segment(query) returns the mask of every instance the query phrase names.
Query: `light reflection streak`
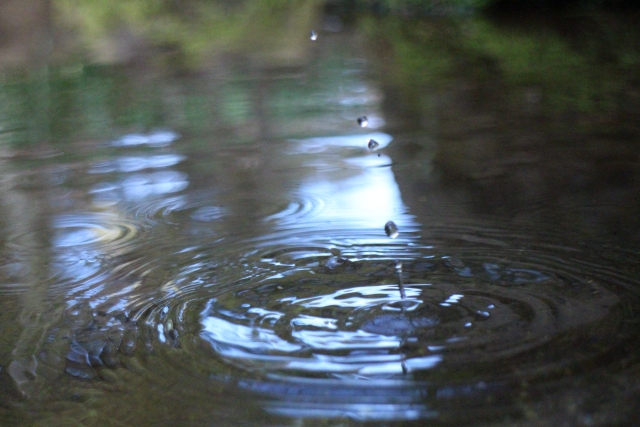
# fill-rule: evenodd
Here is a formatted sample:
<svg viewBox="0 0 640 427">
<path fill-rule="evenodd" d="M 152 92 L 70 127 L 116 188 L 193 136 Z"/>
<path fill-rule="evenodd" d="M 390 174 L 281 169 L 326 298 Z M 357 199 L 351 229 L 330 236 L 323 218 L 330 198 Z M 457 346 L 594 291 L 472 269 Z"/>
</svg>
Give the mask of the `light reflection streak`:
<svg viewBox="0 0 640 427">
<path fill-rule="evenodd" d="M 302 195 L 303 199 L 320 200 L 322 205 L 317 207 L 310 215 L 300 215 L 296 217 L 296 227 L 320 228 L 320 223 L 325 229 L 328 224 L 348 226 L 351 233 L 357 229 L 381 230 L 390 219 L 397 223 L 402 231 L 414 230 L 417 226 L 412 215 L 408 214 L 408 209 L 402 201 L 400 191 L 390 166 L 392 162 L 388 155 L 370 153 L 367 147 L 368 139 L 374 139 L 380 144 L 377 152 L 386 148 L 393 139 L 389 134 L 377 132 L 368 134 L 333 137 L 317 137 L 297 141 L 291 154 L 316 154 L 306 162 L 316 170 L 316 174 L 304 180 L 293 193 Z M 353 155 L 329 160 L 330 167 L 326 168 L 319 167 L 318 162 L 322 160 L 321 153 L 329 153 L 352 148 L 363 148 L 359 155 Z M 287 220 L 288 214 L 273 218 L 276 222 L 281 221 L 283 226 L 291 226 Z"/>
<path fill-rule="evenodd" d="M 416 400 L 410 373 L 432 369 L 443 360 L 440 354 L 408 355 L 403 348 L 406 337 L 394 330 L 385 330 L 386 317 L 378 315 L 382 332 L 350 327 L 351 322 L 313 314 L 329 308 L 363 313 L 401 310 L 393 305 L 403 301 L 402 312 L 415 311 L 422 305 L 420 287 L 408 286 L 403 300 L 397 285 L 355 286 L 306 298 L 287 295 L 280 299 L 279 312 L 255 308 L 236 310 L 229 317 L 222 301 L 211 301 L 201 315 L 201 337 L 210 343 L 218 354 L 247 369 L 286 378 L 289 386 L 283 396 L 278 394 L 279 384 L 268 382 L 252 382 L 251 387 L 263 387 L 269 399 L 264 402 L 267 411 L 280 415 L 300 417 L 347 417 L 359 420 L 407 420 L 435 416 L 435 412 Z M 321 249 L 328 236 L 331 244 L 363 248 L 359 257 L 386 257 L 390 248 L 404 259 L 417 252 L 407 245 L 416 239 L 417 224 L 405 205 L 391 168 L 392 160 L 383 151 L 394 138 L 381 132 L 359 135 L 313 138 L 296 141 L 289 154 L 300 156 L 304 164 L 314 171 L 291 189 L 291 199 L 302 201 L 290 203 L 284 210 L 266 218 L 275 232 L 258 241 L 258 246 L 272 245 L 275 240 L 282 247 L 292 246 L 287 259 L 294 263 L 284 263 L 271 257 L 262 257 L 260 261 L 274 267 L 289 267 L 291 272 L 297 269 L 295 261 L 318 255 L 315 244 Z M 393 388 L 385 390 L 388 394 L 369 397 L 363 392 L 389 378 L 405 379 L 408 388 L 400 393 L 413 394 L 400 399 Z M 309 377 L 319 375 L 342 379 L 326 388 L 327 396 L 313 395 L 313 391 L 326 380 Z M 385 236 L 384 225 L 391 219 L 399 226 L 401 236 L 393 241 Z M 259 283 L 285 280 L 290 272 L 285 270 L 268 276 Z M 336 397 L 335 393 L 344 388 L 346 382 L 352 385 L 354 395 Z M 289 391 L 297 386 L 301 393 L 312 393 L 305 398 L 290 395 Z M 375 139 L 380 145 L 374 153 L 367 148 L 369 139 Z M 297 234 L 292 230 L 305 231 L 305 241 Z M 302 241 L 310 255 L 299 249 Z M 272 330 L 261 327 L 270 322 Z M 307 314 L 295 307 L 303 307 Z"/>
</svg>

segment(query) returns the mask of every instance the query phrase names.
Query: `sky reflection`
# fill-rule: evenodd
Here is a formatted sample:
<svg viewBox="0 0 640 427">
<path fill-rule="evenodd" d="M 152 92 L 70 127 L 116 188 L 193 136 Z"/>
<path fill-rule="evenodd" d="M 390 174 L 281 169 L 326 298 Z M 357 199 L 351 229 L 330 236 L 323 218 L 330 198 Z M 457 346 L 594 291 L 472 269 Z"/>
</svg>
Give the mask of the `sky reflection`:
<svg viewBox="0 0 640 427">
<path fill-rule="evenodd" d="M 392 220 L 398 224 L 403 232 L 417 225 L 402 200 L 400 191 L 391 168 L 392 160 L 386 154 L 380 153 L 393 139 L 391 135 L 379 132 L 366 134 L 335 137 L 317 137 L 297 141 L 293 153 L 315 154 L 306 164 L 316 173 L 305 177 L 295 192 L 305 198 L 315 198 L 323 201 L 323 206 L 311 215 L 298 218 L 298 225 L 302 221 L 308 226 L 324 228 L 328 222 L 334 227 L 342 225 L 353 231 L 357 229 L 382 229 L 387 221 Z M 372 152 L 366 147 L 369 139 L 375 139 L 379 145 L 377 152 Z M 343 155 L 335 158 L 336 152 Z M 353 152 L 354 147 L 362 150 Z"/>
</svg>

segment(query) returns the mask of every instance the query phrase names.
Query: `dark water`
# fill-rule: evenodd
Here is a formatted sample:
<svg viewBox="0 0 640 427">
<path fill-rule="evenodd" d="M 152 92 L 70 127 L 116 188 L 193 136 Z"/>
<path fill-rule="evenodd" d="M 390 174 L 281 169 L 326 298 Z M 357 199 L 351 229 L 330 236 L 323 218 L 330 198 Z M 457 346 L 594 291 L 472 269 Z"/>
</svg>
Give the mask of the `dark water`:
<svg viewBox="0 0 640 427">
<path fill-rule="evenodd" d="M 309 39 L 309 28 L 302 34 L 308 55 L 297 64 L 279 67 L 229 57 L 206 72 L 170 73 L 139 66 L 48 67 L 28 73 L 6 73 L 2 88 L 0 303 L 0 424 L 21 426 L 276 425 L 344 426 L 364 422 L 382 426 L 398 422 L 441 425 L 635 425 L 640 399 L 640 278 L 637 81 L 624 63 L 590 63 L 603 85 L 617 83 L 580 104 L 562 72 L 585 65 L 577 62 L 557 63 L 535 82 L 513 83 L 521 75 L 486 72 L 510 69 L 499 52 L 493 62 L 458 61 L 446 79 L 424 64 L 454 58 L 439 38 L 446 30 L 479 35 L 468 43 L 490 37 L 496 48 L 513 28 L 479 21 L 410 23 L 401 31 L 438 34 L 412 45 L 395 33 L 397 18 L 382 18 L 336 32 L 334 16 Z"/>
</svg>

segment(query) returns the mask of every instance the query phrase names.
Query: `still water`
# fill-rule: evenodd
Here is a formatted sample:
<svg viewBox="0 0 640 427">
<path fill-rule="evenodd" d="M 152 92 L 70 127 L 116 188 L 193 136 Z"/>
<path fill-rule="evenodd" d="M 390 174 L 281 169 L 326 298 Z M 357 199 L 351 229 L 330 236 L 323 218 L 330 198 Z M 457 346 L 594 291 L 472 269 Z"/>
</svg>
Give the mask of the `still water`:
<svg viewBox="0 0 640 427">
<path fill-rule="evenodd" d="M 633 128 L 633 91 L 594 126 L 592 108 L 557 103 L 557 79 L 513 88 L 497 77 L 472 79 L 467 64 L 448 80 L 416 80 L 411 72 L 391 77 L 370 22 L 359 31 L 320 27 L 302 33 L 309 54 L 301 64 L 282 67 L 231 60 L 206 73 L 165 73 L 138 67 L 114 66 L 47 67 L 26 73 L 6 74 L 2 85 L 0 301 L 0 424 L 14 426 L 236 426 L 342 426 L 365 422 L 382 426 L 397 422 L 440 425 L 633 425 L 640 399 L 640 262 L 638 207 L 638 140 Z M 464 32 L 483 34 L 476 23 L 462 22 Z M 383 19 L 375 24 L 388 31 L 397 25 Z"/>
</svg>

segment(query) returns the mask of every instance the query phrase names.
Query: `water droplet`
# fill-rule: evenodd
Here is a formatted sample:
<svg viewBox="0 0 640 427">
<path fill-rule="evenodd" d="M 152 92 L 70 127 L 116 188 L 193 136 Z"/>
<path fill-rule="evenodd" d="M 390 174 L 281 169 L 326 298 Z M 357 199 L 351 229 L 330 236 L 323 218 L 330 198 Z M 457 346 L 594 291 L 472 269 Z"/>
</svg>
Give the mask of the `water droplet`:
<svg viewBox="0 0 640 427">
<path fill-rule="evenodd" d="M 368 126 L 368 119 L 366 116 L 362 116 L 357 119 L 357 120 L 358 125 L 363 128 Z"/>
<path fill-rule="evenodd" d="M 379 147 L 379 143 L 376 141 L 372 139 L 369 139 L 368 145 L 367 145 L 370 150 L 374 150 L 378 148 Z"/>
<path fill-rule="evenodd" d="M 391 238 L 395 238 L 399 235 L 399 231 L 397 225 L 392 221 L 388 221 L 385 225 L 384 229 L 387 236 Z"/>
<path fill-rule="evenodd" d="M 310 40 L 312 41 L 316 41 L 317 39 L 317 33 L 315 31 L 311 31 L 310 36 Z"/>
</svg>

